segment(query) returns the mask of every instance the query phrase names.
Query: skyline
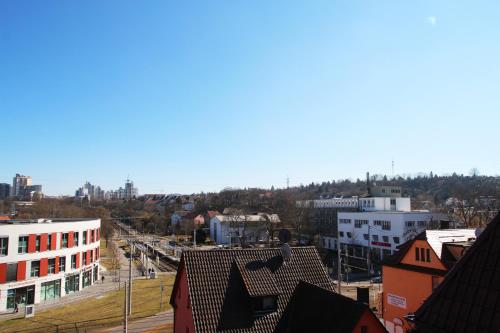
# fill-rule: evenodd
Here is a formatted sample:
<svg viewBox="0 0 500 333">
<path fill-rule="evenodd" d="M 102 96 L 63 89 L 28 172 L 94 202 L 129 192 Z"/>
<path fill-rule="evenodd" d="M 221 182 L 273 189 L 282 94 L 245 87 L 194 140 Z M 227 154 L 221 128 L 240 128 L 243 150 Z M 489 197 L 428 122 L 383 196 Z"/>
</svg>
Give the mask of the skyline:
<svg viewBox="0 0 500 333">
<path fill-rule="evenodd" d="M 468 173 L 472 167 L 487 175 L 499 175 L 500 157 L 493 155 L 496 129 L 500 116 L 498 91 L 500 44 L 491 42 L 498 39 L 500 27 L 496 17 L 500 4 L 494 1 L 466 3 L 424 1 L 410 4 L 391 1 L 357 3 L 320 1 L 313 4 L 287 1 L 240 3 L 218 1 L 186 5 L 151 1 L 144 5 L 131 1 L 71 3 L 62 1 L 44 2 L 3 1 L 0 5 L 0 105 L 4 128 L 0 133 L 4 158 L 0 168 L 0 182 L 10 183 L 17 172 L 28 175 L 50 195 L 71 194 L 87 180 L 109 191 L 123 185 L 128 176 L 143 193 L 190 193 L 218 191 L 226 187 L 285 187 L 287 175 L 291 186 L 344 178 L 363 179 L 366 172 L 391 175 L 391 162 L 395 160 L 395 174 L 426 173 Z"/>
</svg>

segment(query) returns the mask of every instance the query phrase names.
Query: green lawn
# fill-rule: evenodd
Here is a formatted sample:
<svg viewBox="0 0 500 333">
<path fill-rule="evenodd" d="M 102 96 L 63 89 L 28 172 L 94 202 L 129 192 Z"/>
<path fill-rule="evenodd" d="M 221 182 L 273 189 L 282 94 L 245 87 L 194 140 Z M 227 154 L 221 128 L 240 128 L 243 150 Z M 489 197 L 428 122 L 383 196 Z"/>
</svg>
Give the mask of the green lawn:
<svg viewBox="0 0 500 333">
<path fill-rule="evenodd" d="M 85 332 L 85 329 L 95 329 L 101 327 L 111 327 L 121 325 L 123 320 L 124 292 L 123 290 L 109 292 L 99 298 L 89 299 L 79 302 L 37 313 L 34 318 L 24 319 L 25 318 L 7 320 L 0 322 L 0 332 Z M 155 280 L 137 280 L 133 282 L 132 303 L 132 315 L 131 320 L 150 316 L 160 312 L 160 285 L 162 280 L 164 288 L 162 293 L 163 303 L 162 311 L 170 309 L 169 300 L 175 277 L 172 273 L 168 275 L 161 275 Z"/>
</svg>

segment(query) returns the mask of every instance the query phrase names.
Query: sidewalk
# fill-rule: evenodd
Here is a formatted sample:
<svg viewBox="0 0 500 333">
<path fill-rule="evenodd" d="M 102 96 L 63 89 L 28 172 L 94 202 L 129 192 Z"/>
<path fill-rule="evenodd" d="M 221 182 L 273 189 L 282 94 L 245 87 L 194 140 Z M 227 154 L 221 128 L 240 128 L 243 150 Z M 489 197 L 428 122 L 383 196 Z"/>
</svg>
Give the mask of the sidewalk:
<svg viewBox="0 0 500 333">
<path fill-rule="evenodd" d="M 119 289 L 118 281 L 113 281 L 114 276 L 112 272 L 106 271 L 101 267 L 101 276 L 105 277 L 104 283 L 99 281 L 90 286 L 83 289 L 78 292 L 73 293 L 60 298 L 46 301 L 35 305 L 35 313 L 70 304 L 82 301 L 87 299 L 100 297 L 111 291 Z M 129 260 L 125 256 L 124 252 L 120 249 L 118 249 L 120 256 L 119 258 L 120 262 L 119 279 L 122 288 L 124 281 L 128 281 L 129 267 Z M 24 308 L 20 308 L 18 313 L 6 312 L 0 313 L 0 320 L 5 320 L 24 317 Z M 134 279 L 142 275 L 133 264 L 132 267 L 132 278 Z"/>
<path fill-rule="evenodd" d="M 133 321 L 128 323 L 128 333 L 143 332 L 173 332 L 173 309 L 168 311 L 162 312 L 150 317 Z M 117 326 L 117 327 L 102 329 L 92 330 L 88 332 L 92 333 L 123 333 L 123 326 Z"/>
</svg>

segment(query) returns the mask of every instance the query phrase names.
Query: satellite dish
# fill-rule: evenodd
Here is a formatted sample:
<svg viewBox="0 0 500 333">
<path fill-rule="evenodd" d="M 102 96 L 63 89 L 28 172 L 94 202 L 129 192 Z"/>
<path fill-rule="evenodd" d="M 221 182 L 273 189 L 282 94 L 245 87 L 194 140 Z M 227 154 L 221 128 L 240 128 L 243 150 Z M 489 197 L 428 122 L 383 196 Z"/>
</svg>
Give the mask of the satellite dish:
<svg viewBox="0 0 500 333">
<path fill-rule="evenodd" d="M 278 238 L 282 243 L 287 243 L 291 238 L 291 234 L 289 230 L 287 229 L 282 229 L 279 231 Z"/>
<path fill-rule="evenodd" d="M 281 248 L 283 258 L 285 262 L 289 261 L 291 257 L 291 248 L 288 243 L 284 243 Z"/>
</svg>

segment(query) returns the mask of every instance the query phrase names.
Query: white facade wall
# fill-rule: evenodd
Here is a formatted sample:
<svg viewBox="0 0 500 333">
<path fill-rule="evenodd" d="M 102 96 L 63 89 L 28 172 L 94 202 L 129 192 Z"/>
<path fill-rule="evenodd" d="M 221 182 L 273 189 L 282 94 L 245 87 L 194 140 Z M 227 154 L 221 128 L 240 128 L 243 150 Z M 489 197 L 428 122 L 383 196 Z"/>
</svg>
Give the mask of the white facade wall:
<svg viewBox="0 0 500 333">
<path fill-rule="evenodd" d="M 71 219 L 55 219 L 51 222 L 32 223 L 20 222 L 8 223 L 9 221 L 0 223 L 0 237 L 8 237 L 8 253 L 5 257 L 0 255 L 0 264 L 17 263 L 21 261 L 26 261 L 26 270 L 24 280 L 8 282 L 0 284 L 0 312 L 7 310 L 7 300 L 8 290 L 35 285 L 34 304 L 40 303 L 41 299 L 40 291 L 42 283 L 61 279 L 61 289 L 60 293 L 61 297 L 65 295 L 65 276 L 76 273 L 80 274 L 79 279 L 79 290 L 82 290 L 82 272 L 97 269 L 99 272 L 99 257 L 88 265 L 84 264 L 82 253 L 90 250 L 94 250 L 94 257 L 96 257 L 96 249 L 100 247 L 100 239 L 83 245 L 83 231 L 100 229 L 100 219 L 73 220 Z M 56 249 L 30 253 L 18 254 L 18 245 L 20 236 L 48 234 L 48 238 L 52 233 L 56 233 Z M 30 277 L 31 262 L 46 258 L 52 259 L 56 257 L 65 257 L 65 271 L 40 277 Z M 61 248 L 61 233 L 78 232 L 78 243 L 70 248 Z M 80 266 L 78 269 L 71 269 L 71 256 L 78 253 Z"/>
<path fill-rule="evenodd" d="M 340 244 L 346 244 L 359 245 L 365 247 L 371 246 L 374 249 L 388 250 L 392 253 L 396 250 L 398 246 L 425 230 L 429 222 L 432 218 L 431 212 L 401 212 L 377 211 L 375 212 L 339 212 L 338 216 L 340 240 Z M 375 221 L 390 221 L 390 230 L 385 230 L 381 225 L 375 225 Z M 362 224 L 360 228 L 355 227 L 355 220 L 368 221 L 367 224 Z M 407 223 L 415 222 L 413 227 L 408 227 Z M 371 245 L 366 238 L 366 235 L 369 235 Z M 347 219 L 351 223 L 344 223 Z M 352 237 L 347 237 L 349 232 Z"/>
<path fill-rule="evenodd" d="M 233 227 L 230 226 L 230 222 L 225 221 L 223 222 L 215 216 L 210 221 L 210 236 L 213 241 L 218 245 L 231 245 L 230 236 L 233 238 L 232 243 L 235 245 L 238 241 L 236 239 L 244 234 L 247 242 L 255 242 L 268 239 L 268 235 L 266 232 L 266 228 L 263 228 L 262 225 L 248 225 L 244 228 L 243 226 Z"/>
</svg>

